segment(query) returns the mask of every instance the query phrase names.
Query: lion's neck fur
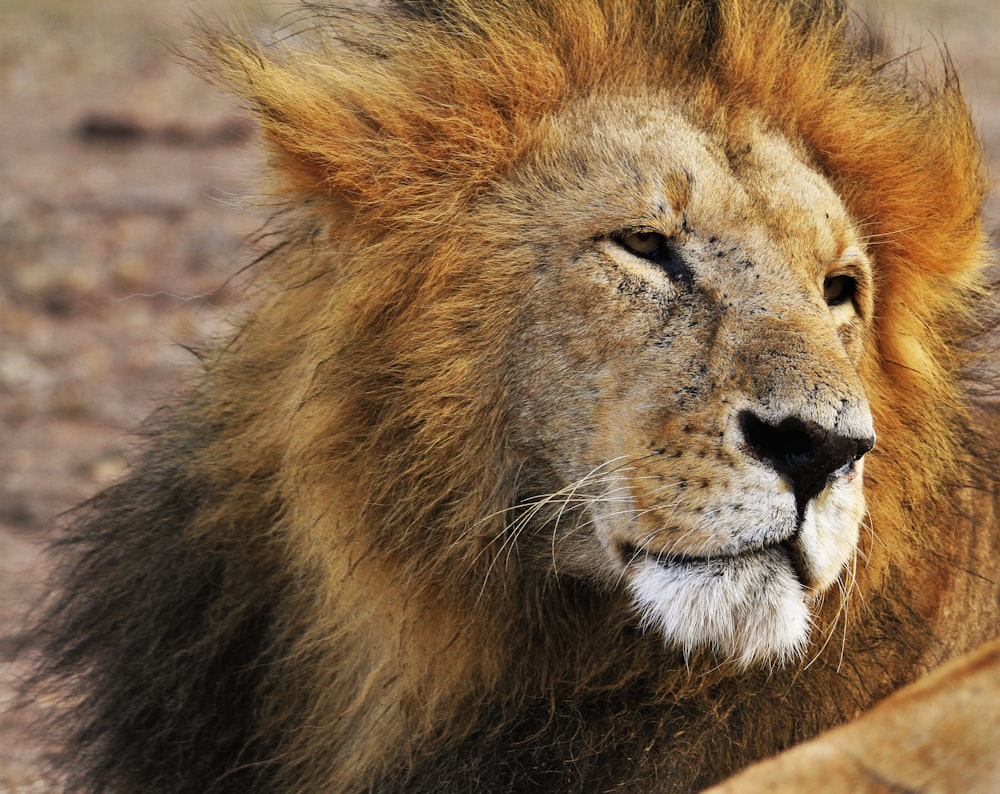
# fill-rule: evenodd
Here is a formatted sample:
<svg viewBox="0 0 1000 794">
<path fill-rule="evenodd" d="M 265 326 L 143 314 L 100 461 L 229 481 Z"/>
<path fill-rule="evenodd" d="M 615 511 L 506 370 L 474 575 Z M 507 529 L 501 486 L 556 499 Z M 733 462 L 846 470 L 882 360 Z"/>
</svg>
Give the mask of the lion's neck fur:
<svg viewBox="0 0 1000 794">
<path fill-rule="evenodd" d="M 291 643 L 298 648 L 290 674 L 300 673 L 304 656 L 313 675 L 297 681 L 302 708 L 290 711 L 297 733 L 288 750 L 323 760 L 323 767 L 307 770 L 318 780 L 381 780 L 413 775 L 430 789 L 455 768 L 532 738 L 545 749 L 540 763 L 553 770 L 575 757 L 591 782 L 606 774 L 609 785 L 623 771 L 601 754 L 613 741 L 622 758 L 643 756 L 649 781 L 664 779 L 663 764 L 670 762 L 670 776 L 707 785 L 755 758 L 770 755 L 857 714 L 898 686 L 989 635 L 996 617 L 996 591 L 968 581 L 966 566 L 980 570 L 981 560 L 955 559 L 951 587 L 944 587 L 936 561 L 907 570 L 907 585 L 874 586 L 862 576 L 843 613 L 829 619 L 809 652 L 817 654 L 807 667 L 743 674 L 710 658 L 685 659 L 663 647 L 661 638 L 636 631 L 626 604 L 572 580 L 539 582 L 519 571 L 507 571 L 482 592 L 464 587 L 410 589 L 406 598 L 388 596 L 384 585 L 367 590 L 360 582 L 393 582 L 403 575 L 395 562 L 361 561 L 347 578 L 354 598 L 344 599 L 344 578 L 330 578 L 329 602 L 316 609 L 308 630 Z M 957 633 L 950 612 L 971 588 L 992 610 L 983 610 L 984 623 Z M 516 752 L 494 770 L 501 775 L 520 761 Z M 620 736 L 621 713 L 629 710 L 630 735 Z"/>
<path fill-rule="evenodd" d="M 956 559 L 950 588 L 935 561 L 907 569 L 905 585 L 868 582 L 863 575 L 841 614 L 834 595 L 807 667 L 743 674 L 710 658 L 685 659 L 663 647 L 660 637 L 637 632 L 623 598 L 610 598 L 573 579 L 540 582 L 528 571 L 489 571 L 490 586 L 477 590 L 479 576 L 457 587 L 408 587 L 399 582 L 410 575 L 396 562 L 375 555 L 317 575 L 326 579 L 326 602 L 291 606 L 309 628 L 292 638 L 288 678 L 299 699 L 282 692 L 278 722 L 293 738 L 286 751 L 323 761 L 305 772 L 314 780 L 370 781 L 412 776 L 429 790 L 454 769 L 533 738 L 545 749 L 539 763 L 553 770 L 575 757 L 591 782 L 606 774 L 609 785 L 622 771 L 601 752 L 613 742 L 620 757 L 643 757 L 649 781 L 664 779 L 663 764 L 670 762 L 670 777 L 708 784 L 757 757 L 769 755 L 854 716 L 904 682 L 911 680 L 953 653 L 988 636 L 987 624 L 967 627 L 960 637 L 950 618 L 962 591 L 978 590 L 963 569 L 981 570 L 979 560 Z M 516 752 L 495 767 L 501 775 L 520 762 Z M 628 736 L 615 727 L 627 709 L 632 727 Z M 288 781 L 310 787 L 309 779 Z M 889 572 L 897 583 L 902 572 Z"/>
</svg>

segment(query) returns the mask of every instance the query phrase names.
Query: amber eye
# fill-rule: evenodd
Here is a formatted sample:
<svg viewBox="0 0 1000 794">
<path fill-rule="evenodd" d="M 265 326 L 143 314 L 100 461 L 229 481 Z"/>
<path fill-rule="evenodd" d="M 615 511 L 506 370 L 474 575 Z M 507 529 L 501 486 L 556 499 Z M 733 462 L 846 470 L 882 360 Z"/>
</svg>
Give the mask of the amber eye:
<svg viewBox="0 0 1000 794">
<path fill-rule="evenodd" d="M 612 239 L 633 255 L 646 260 L 657 267 L 672 279 L 683 282 L 690 282 L 691 274 L 683 258 L 681 249 L 662 233 L 642 231 L 631 231 L 615 235 Z"/>
<path fill-rule="evenodd" d="M 856 282 L 852 277 L 845 275 L 839 275 L 826 278 L 823 286 L 824 294 L 824 298 L 828 306 L 834 307 L 842 305 L 855 298 L 857 287 Z"/>
<path fill-rule="evenodd" d="M 618 239 L 621 245 L 637 256 L 648 259 L 657 258 L 668 246 L 667 238 L 663 235 L 655 232 L 636 231 L 621 235 Z"/>
</svg>

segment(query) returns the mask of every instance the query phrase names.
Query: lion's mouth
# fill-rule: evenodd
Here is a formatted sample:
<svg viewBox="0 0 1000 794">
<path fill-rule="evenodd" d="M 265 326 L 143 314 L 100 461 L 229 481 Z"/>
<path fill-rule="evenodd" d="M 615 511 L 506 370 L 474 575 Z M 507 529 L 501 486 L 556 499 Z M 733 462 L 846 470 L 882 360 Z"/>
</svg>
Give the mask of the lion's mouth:
<svg viewBox="0 0 1000 794">
<path fill-rule="evenodd" d="M 777 551 L 785 558 L 798 581 L 807 589 L 811 589 L 812 585 L 807 572 L 809 568 L 796 534 L 783 539 L 759 545 L 749 546 L 737 550 L 701 555 L 675 554 L 664 551 L 653 551 L 647 548 L 626 542 L 620 544 L 619 549 L 621 558 L 626 568 L 640 561 L 649 560 L 668 570 L 686 567 L 708 569 L 719 575 L 743 562 L 766 556 L 772 556 Z"/>
</svg>

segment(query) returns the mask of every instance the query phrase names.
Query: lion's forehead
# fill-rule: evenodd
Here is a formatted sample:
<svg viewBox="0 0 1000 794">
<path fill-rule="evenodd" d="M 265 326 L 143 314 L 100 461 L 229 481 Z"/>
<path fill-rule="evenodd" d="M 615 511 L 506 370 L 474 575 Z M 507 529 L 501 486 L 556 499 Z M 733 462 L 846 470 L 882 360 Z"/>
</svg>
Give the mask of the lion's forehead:
<svg viewBox="0 0 1000 794">
<path fill-rule="evenodd" d="M 590 207 L 597 222 L 642 225 L 643 218 L 663 220 L 664 214 L 705 234 L 737 242 L 748 251 L 770 251 L 826 263 L 836 261 L 848 248 L 861 246 L 859 236 L 840 197 L 803 146 L 766 127 L 759 119 L 751 118 L 727 125 L 711 119 L 700 124 L 672 103 L 670 97 L 660 95 L 583 101 L 556 119 L 557 138 L 567 142 L 562 153 L 570 171 L 582 176 L 591 196 Z M 573 183 L 574 200 L 579 200 L 580 181 Z"/>
</svg>

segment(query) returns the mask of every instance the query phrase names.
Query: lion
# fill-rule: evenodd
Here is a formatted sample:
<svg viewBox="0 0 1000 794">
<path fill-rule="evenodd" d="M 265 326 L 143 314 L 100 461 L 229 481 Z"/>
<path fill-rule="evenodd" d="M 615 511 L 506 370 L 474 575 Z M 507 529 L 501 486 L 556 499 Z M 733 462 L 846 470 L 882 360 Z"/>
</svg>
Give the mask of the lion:
<svg viewBox="0 0 1000 794">
<path fill-rule="evenodd" d="M 965 387 L 986 290 L 981 208 L 987 184 L 980 146 L 953 72 L 916 74 L 875 45 L 838 2 L 772 0 L 396 0 L 385 5 L 307 2 L 301 35 L 266 44 L 203 24 L 197 61 L 257 115 L 282 209 L 273 221 L 277 241 L 255 265 L 257 297 L 226 339 L 206 348 L 190 385 L 148 424 L 146 449 L 123 479 L 82 507 L 63 543 L 58 593 L 41 625 L 41 682 L 67 704 L 56 721 L 66 736 L 59 767 L 69 790 L 99 792 L 696 790 L 853 716 L 935 664 L 994 635 L 998 614 L 995 523 L 976 507 L 991 499 L 991 438 Z"/>
</svg>

